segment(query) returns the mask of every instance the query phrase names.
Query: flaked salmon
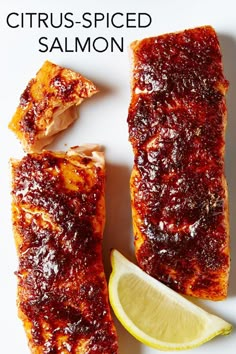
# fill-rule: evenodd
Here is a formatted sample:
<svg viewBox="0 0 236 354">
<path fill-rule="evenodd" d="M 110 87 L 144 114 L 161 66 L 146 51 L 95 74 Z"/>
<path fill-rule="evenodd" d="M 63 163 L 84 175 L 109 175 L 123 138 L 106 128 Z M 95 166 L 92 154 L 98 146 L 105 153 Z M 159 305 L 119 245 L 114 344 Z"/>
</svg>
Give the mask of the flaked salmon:
<svg viewBox="0 0 236 354">
<path fill-rule="evenodd" d="M 21 142 L 26 152 L 37 152 L 47 145 L 51 143 L 57 133 L 67 128 L 78 116 L 76 107 L 85 99 L 90 97 L 99 91 L 94 84 L 80 74 L 73 71 L 50 62 L 46 61 L 37 73 L 35 78 L 30 81 L 20 98 L 20 103 L 9 125 L 9 127 L 16 135 Z"/>
</svg>

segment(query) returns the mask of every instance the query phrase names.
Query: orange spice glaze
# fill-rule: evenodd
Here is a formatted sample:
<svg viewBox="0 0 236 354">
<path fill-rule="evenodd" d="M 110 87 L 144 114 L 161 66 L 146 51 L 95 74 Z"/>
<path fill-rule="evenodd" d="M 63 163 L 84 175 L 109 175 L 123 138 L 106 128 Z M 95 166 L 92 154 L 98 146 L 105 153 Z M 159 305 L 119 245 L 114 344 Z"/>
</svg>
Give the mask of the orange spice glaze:
<svg viewBox="0 0 236 354">
<path fill-rule="evenodd" d="M 148 38 L 132 44 L 133 56 L 133 74 L 132 99 L 128 114 L 129 136 L 135 155 L 134 167 L 131 179 L 131 191 L 137 261 L 145 271 L 181 293 L 217 300 L 225 297 L 227 292 L 229 265 L 229 249 L 227 191 L 224 176 L 224 139 L 226 116 L 225 94 L 228 84 L 223 75 L 220 49 L 216 33 L 209 25 L 176 33 L 168 34 L 153 38 Z"/>
<path fill-rule="evenodd" d="M 82 157 L 69 157 L 62 153 L 44 152 L 40 154 L 29 154 L 20 161 L 12 163 L 13 175 L 13 217 L 15 237 L 19 259 L 19 268 L 17 272 L 18 282 L 18 301 L 19 315 L 23 321 L 28 337 L 32 353 L 56 353 L 117 354 L 117 343 L 116 332 L 111 318 L 108 302 L 106 282 L 103 269 L 101 243 L 104 224 L 104 170 L 92 163 L 90 158 Z"/>
</svg>

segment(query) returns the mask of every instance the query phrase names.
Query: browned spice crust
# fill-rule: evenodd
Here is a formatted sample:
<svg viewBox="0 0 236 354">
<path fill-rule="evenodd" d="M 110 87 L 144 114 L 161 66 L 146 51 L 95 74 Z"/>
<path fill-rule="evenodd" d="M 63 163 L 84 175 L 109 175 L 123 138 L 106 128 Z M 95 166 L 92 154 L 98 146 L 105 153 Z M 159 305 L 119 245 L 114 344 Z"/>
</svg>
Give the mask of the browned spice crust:
<svg viewBox="0 0 236 354">
<path fill-rule="evenodd" d="M 227 294 L 229 267 L 229 234 L 227 189 L 224 174 L 224 158 L 226 115 L 225 93 L 229 83 L 224 79 L 219 43 L 214 29 L 208 26 L 177 32 L 134 42 L 131 47 L 133 51 L 132 99 L 130 104 L 128 118 L 129 136 L 134 152 L 134 166 L 131 178 L 131 192 L 136 254 L 138 263 L 145 271 L 181 293 L 214 300 L 224 299 Z"/>
</svg>

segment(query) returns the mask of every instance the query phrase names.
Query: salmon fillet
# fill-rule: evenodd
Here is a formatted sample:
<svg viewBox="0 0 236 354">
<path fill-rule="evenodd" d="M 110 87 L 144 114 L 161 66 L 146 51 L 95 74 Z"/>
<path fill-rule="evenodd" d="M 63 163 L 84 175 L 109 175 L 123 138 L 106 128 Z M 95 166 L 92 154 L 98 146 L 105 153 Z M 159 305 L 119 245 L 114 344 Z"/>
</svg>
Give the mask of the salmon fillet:
<svg viewBox="0 0 236 354">
<path fill-rule="evenodd" d="M 108 303 L 107 286 L 102 263 L 102 237 L 105 218 L 104 195 L 104 183 L 105 175 L 103 154 L 93 146 L 71 148 L 68 152 L 55 152 L 45 151 L 40 154 L 36 153 L 28 154 L 21 160 L 12 160 L 12 218 L 16 247 L 19 259 L 19 267 L 17 272 L 18 284 L 18 295 L 17 300 L 19 316 L 23 322 L 27 336 L 31 353 L 38 354 L 54 353 L 73 354 L 117 354 L 117 338 Z"/>
<path fill-rule="evenodd" d="M 209 26 L 196 28 L 133 42 L 131 46 L 133 58 L 132 94 L 128 117 L 129 137 L 134 153 L 134 164 L 130 181 L 131 191 L 133 223 L 135 239 L 135 251 L 138 263 L 146 272 L 180 293 L 213 300 L 224 299 L 227 294 L 230 260 L 229 237 L 228 202 L 226 181 L 224 174 L 225 131 L 226 125 L 226 107 L 225 96 L 228 85 L 223 73 L 221 53 L 217 36 L 213 28 Z"/>
<path fill-rule="evenodd" d="M 37 73 L 35 78 L 30 81 L 20 98 L 20 103 L 9 125 L 9 127 L 16 135 L 21 142 L 26 152 L 38 152 L 45 146 L 51 143 L 57 133 L 67 128 L 77 117 L 77 111 L 76 107 L 85 99 L 90 97 L 98 91 L 95 85 L 89 80 L 84 77 L 80 74 L 68 69 L 61 67 L 50 62 L 46 61 Z"/>
</svg>

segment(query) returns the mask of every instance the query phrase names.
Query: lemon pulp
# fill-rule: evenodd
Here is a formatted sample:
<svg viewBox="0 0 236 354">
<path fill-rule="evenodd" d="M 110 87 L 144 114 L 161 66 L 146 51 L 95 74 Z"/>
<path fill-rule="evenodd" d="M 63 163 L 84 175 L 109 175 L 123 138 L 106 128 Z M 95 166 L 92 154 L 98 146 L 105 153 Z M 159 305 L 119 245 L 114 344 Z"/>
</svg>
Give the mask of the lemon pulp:
<svg viewBox="0 0 236 354">
<path fill-rule="evenodd" d="M 155 337 L 158 332 L 159 338 L 162 341 L 179 343 L 191 341 L 199 335 L 205 328 L 205 322 L 193 313 L 190 312 L 186 318 L 183 307 L 181 306 L 176 306 L 176 302 L 169 302 L 167 303 L 164 295 L 157 292 L 151 286 L 147 287 L 144 281 L 132 274 L 127 274 L 120 280 L 119 285 L 120 302 L 125 312 L 129 314 L 130 320 L 141 330 L 148 333 L 150 336 Z M 194 334 L 192 330 L 192 324 L 194 320 Z M 135 293 L 139 295 L 136 297 L 132 296 Z M 175 321 L 168 321 L 171 317 Z M 161 317 L 162 321 L 157 320 Z M 129 299 L 132 301 L 127 301 Z"/>
</svg>

